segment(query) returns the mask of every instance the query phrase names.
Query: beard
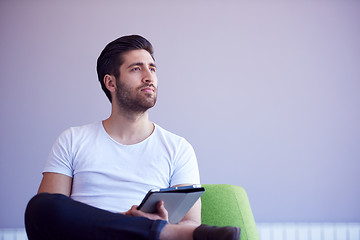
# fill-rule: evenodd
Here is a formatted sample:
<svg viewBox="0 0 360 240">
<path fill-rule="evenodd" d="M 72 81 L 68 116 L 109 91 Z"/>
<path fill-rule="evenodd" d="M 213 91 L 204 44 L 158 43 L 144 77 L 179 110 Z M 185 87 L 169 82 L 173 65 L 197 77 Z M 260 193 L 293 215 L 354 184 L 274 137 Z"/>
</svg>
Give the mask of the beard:
<svg viewBox="0 0 360 240">
<path fill-rule="evenodd" d="M 137 88 L 133 89 L 126 86 L 117 79 L 116 81 L 117 87 L 116 95 L 117 103 L 120 108 L 128 112 L 137 113 L 143 113 L 154 106 L 156 102 L 157 98 L 157 88 L 152 84 L 144 84 Z M 145 87 L 151 87 L 155 90 L 153 94 L 141 92 L 141 89 Z"/>
</svg>

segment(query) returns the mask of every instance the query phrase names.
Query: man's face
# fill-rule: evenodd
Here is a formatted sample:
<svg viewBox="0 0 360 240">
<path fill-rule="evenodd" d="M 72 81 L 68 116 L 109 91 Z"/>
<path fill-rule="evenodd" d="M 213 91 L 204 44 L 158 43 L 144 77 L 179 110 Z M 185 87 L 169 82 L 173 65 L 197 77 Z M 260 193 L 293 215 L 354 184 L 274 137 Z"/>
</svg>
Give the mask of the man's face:
<svg viewBox="0 0 360 240">
<path fill-rule="evenodd" d="M 153 59 L 149 53 L 145 50 L 141 49 L 142 50 L 135 50 L 127 52 L 123 56 L 123 63 L 120 67 L 120 75 L 116 82 L 117 85 L 116 96 L 117 103 L 121 108 L 131 112 L 144 112 L 155 105 L 157 97 L 157 84 L 156 67 Z"/>
</svg>

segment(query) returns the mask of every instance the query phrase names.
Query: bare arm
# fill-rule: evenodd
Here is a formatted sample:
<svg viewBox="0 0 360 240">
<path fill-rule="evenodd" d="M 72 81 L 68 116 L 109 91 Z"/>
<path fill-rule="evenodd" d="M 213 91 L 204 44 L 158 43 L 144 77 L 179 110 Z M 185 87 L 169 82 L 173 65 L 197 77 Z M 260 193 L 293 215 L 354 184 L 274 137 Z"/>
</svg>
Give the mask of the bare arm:
<svg viewBox="0 0 360 240">
<path fill-rule="evenodd" d="M 72 178 L 66 175 L 61 174 L 57 173 L 46 172 L 43 174 L 43 178 L 39 188 L 38 193 L 44 193 L 42 192 L 53 193 L 59 193 L 70 197 L 72 185 Z"/>
<path fill-rule="evenodd" d="M 185 216 L 178 224 L 195 225 L 197 226 L 201 224 L 201 200 L 199 197 L 199 199 L 189 211 Z M 181 185 L 176 185 L 172 187 L 188 186 L 193 184 L 179 184 Z"/>
<path fill-rule="evenodd" d="M 164 206 L 163 201 L 159 202 L 157 206 L 158 212 L 156 213 L 147 213 L 140 211 L 142 210 L 137 210 L 137 206 L 136 205 L 132 206 L 132 208 L 123 214 L 131 216 L 139 216 L 148 218 L 153 220 L 160 219 L 167 221 L 168 221 L 168 213 Z M 197 226 L 201 224 L 201 200 L 199 199 L 189 211 L 185 216 L 178 224 L 188 225 L 192 225 Z M 193 184 L 182 184 L 180 185 L 176 185 L 172 187 L 188 186 Z"/>
</svg>

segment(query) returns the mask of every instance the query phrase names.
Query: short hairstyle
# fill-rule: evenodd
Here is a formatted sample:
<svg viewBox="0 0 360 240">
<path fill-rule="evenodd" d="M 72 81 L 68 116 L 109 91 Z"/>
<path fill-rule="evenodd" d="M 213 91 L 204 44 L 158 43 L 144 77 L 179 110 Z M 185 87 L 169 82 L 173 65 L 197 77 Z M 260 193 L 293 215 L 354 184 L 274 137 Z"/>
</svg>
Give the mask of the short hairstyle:
<svg viewBox="0 0 360 240">
<path fill-rule="evenodd" d="M 97 60 L 97 70 L 98 78 L 100 82 L 102 88 L 109 100 L 112 102 L 111 95 L 110 91 L 106 87 L 104 81 L 104 76 L 107 74 L 115 76 L 116 79 L 118 79 L 120 75 L 120 67 L 123 63 L 123 55 L 127 52 L 134 50 L 143 49 L 149 52 L 153 59 L 153 48 L 151 44 L 148 40 L 141 36 L 137 35 L 130 35 L 121 37 L 107 44 L 101 53 Z"/>
</svg>

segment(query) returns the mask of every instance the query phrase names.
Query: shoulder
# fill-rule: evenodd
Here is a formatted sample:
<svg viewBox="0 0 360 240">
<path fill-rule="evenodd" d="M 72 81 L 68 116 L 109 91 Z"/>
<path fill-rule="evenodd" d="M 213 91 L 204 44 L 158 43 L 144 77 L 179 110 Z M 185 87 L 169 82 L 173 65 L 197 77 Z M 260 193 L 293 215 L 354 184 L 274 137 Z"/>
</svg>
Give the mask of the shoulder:
<svg viewBox="0 0 360 240">
<path fill-rule="evenodd" d="M 67 129 L 60 134 L 59 139 L 68 140 L 72 141 L 78 139 L 86 138 L 94 134 L 98 131 L 101 126 L 101 121 L 100 121 L 98 122 L 97 122 L 80 126 L 71 127 Z"/>
<path fill-rule="evenodd" d="M 169 140 L 176 141 L 183 141 L 184 139 L 184 138 L 178 135 L 167 130 L 166 130 L 160 126 L 154 123 L 155 127 L 156 136 L 157 134 L 160 137 L 165 138 Z"/>
<path fill-rule="evenodd" d="M 155 123 L 154 122 L 155 127 L 155 131 L 156 131 L 161 134 L 167 137 L 172 138 L 180 139 L 184 137 L 182 137 L 165 129 Z"/>
<path fill-rule="evenodd" d="M 101 126 L 102 122 L 101 121 L 97 121 L 99 122 L 96 122 L 80 126 L 72 127 L 68 129 L 70 131 L 76 134 L 79 134 L 90 133 L 94 131 L 97 131 Z"/>
<path fill-rule="evenodd" d="M 171 146 L 175 148 L 184 147 L 191 147 L 190 143 L 183 137 L 180 136 L 167 130 L 156 124 L 154 124 L 155 126 L 155 134 L 160 141 L 169 146 Z"/>
</svg>

